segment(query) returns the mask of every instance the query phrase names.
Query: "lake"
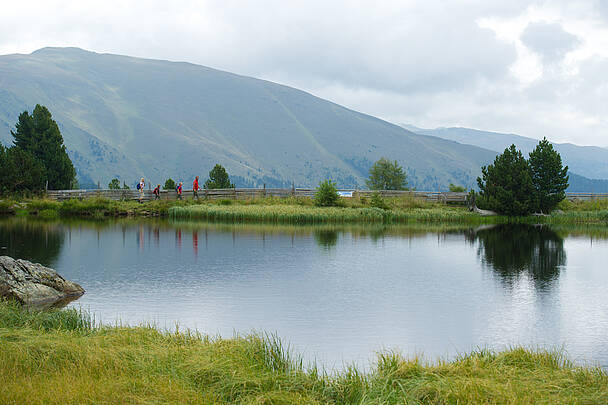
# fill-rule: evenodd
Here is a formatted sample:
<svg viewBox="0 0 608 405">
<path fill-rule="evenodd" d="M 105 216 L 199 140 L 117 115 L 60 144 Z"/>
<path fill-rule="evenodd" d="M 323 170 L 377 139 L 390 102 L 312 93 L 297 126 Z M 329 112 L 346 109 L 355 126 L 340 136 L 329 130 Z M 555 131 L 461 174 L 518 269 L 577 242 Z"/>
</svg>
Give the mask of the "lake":
<svg viewBox="0 0 608 405">
<path fill-rule="evenodd" d="M 224 225 L 156 220 L 68 221 L 40 221 L 24 218 L 0 218 L 0 254 L 30 260 L 55 268 L 63 277 L 80 283 L 88 292 L 70 305 L 92 311 L 97 321 L 109 324 L 122 323 L 137 325 L 146 322 L 168 329 L 195 328 L 202 332 L 225 337 L 257 331 L 275 333 L 308 361 L 315 359 L 329 370 L 353 363 L 365 368 L 374 360 L 376 350 L 396 349 L 407 356 L 422 355 L 429 360 L 448 359 L 477 348 L 501 349 L 516 345 L 538 348 L 563 348 L 571 359 L 580 364 L 608 366 L 608 227 L 585 228 L 509 225 L 464 228 L 430 225 L 390 227 L 300 227 L 253 225 Z"/>
</svg>

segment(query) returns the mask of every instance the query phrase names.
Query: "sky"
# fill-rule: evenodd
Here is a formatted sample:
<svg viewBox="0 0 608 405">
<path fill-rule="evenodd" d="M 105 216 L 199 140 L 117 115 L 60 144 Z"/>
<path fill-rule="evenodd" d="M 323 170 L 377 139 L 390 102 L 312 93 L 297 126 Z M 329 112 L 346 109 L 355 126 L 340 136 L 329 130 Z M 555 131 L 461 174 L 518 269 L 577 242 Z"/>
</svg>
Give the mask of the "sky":
<svg viewBox="0 0 608 405">
<path fill-rule="evenodd" d="M 396 123 L 405 123 L 425 128 L 457 126 L 510 133 L 584 145 L 608 146 L 608 1 L 604 0 L 415 0 L 385 0 L 376 2 L 357 0 L 261 0 L 136 1 L 122 0 L 87 1 L 4 1 L 0 18 L 0 54 L 27 53 L 46 46 L 74 46 L 98 52 L 189 62 L 289 85 L 353 109 Z"/>
</svg>

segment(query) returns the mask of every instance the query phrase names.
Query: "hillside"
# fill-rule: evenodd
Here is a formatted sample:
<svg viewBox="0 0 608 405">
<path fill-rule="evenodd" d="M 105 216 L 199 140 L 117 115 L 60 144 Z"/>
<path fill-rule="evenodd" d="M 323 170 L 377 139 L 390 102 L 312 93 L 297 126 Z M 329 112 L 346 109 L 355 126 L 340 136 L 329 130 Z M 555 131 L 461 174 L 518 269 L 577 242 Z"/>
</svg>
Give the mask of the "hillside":
<svg viewBox="0 0 608 405">
<path fill-rule="evenodd" d="M 0 56 L 0 140 L 7 145 L 11 140 L 9 130 L 15 124 L 19 113 L 39 103 L 48 106 L 60 127 L 83 186 L 99 182 L 105 186 L 113 176 L 133 185 L 141 175 L 161 184 L 167 178 L 182 179 L 188 184 L 196 173 L 204 178 L 216 162 L 225 165 L 237 185 L 266 186 L 290 185 L 313 186 L 323 179 L 332 178 L 342 187 L 363 187 L 370 165 L 382 156 L 397 160 L 408 170 L 410 185 L 423 189 L 445 189 L 450 182 L 470 186 L 474 184 L 481 165 L 491 162 L 495 152 L 434 137 L 416 134 L 382 120 L 356 112 L 290 87 L 187 63 L 152 60 L 90 52 L 75 48 L 45 48 L 28 55 L 19 54 Z"/>
<path fill-rule="evenodd" d="M 513 143 L 526 155 L 536 147 L 539 140 L 517 135 L 483 131 L 473 129 L 456 127 L 448 128 L 424 129 L 404 124 L 403 127 L 417 133 L 434 136 L 495 151 L 501 152 Z M 570 170 L 578 175 L 593 179 L 608 179 L 608 149 L 594 146 L 580 146 L 568 143 L 553 143 L 554 148 L 559 152 L 565 165 L 568 165 Z"/>
</svg>

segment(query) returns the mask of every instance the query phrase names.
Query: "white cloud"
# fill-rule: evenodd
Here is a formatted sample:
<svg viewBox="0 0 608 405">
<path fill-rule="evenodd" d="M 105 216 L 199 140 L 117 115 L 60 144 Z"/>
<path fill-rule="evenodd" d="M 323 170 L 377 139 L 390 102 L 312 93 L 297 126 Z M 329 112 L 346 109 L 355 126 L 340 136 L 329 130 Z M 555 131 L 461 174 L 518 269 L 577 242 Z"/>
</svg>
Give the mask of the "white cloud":
<svg viewBox="0 0 608 405">
<path fill-rule="evenodd" d="M 296 0 L 238 1 L 234 0 L 180 1 L 70 1 L 48 0 L 13 2 L 4 5 L 0 18 L 0 53 L 28 53 L 43 46 L 76 46 L 96 51 L 192 62 L 289 84 L 355 109 L 396 122 L 408 122 L 421 126 L 441 126 L 456 125 L 520 133 L 524 135 L 577 143 L 608 145 L 606 136 L 608 108 L 603 101 L 608 94 L 604 78 L 608 57 L 608 8 L 605 1 L 530 0 L 388 1 L 372 3 L 361 0 Z"/>
</svg>

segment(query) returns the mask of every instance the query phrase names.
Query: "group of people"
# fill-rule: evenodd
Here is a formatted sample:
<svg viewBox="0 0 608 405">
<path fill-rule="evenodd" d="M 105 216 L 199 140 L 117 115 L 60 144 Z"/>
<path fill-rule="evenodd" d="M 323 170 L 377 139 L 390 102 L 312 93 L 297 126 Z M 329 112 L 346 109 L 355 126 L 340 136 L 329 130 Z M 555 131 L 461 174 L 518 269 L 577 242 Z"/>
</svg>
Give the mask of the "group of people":
<svg viewBox="0 0 608 405">
<path fill-rule="evenodd" d="M 141 203 L 143 202 L 145 186 L 145 181 L 143 176 L 137 186 L 139 193 L 139 202 Z M 200 190 L 199 183 L 199 178 L 200 177 L 196 176 L 193 182 L 193 198 L 198 199 L 198 191 Z M 177 199 L 182 200 L 183 198 L 183 182 L 179 182 L 176 187 Z M 153 193 L 156 200 L 160 199 L 160 183 L 154 188 Z"/>
</svg>

